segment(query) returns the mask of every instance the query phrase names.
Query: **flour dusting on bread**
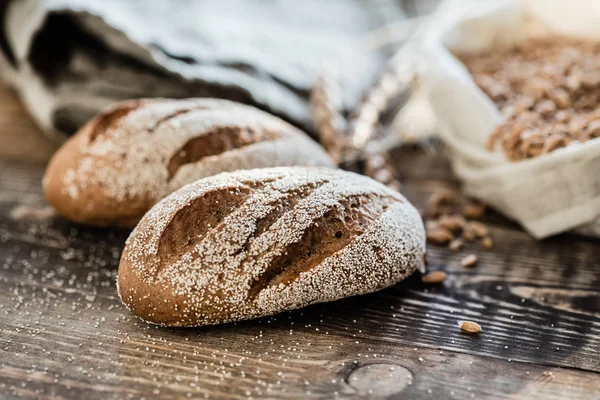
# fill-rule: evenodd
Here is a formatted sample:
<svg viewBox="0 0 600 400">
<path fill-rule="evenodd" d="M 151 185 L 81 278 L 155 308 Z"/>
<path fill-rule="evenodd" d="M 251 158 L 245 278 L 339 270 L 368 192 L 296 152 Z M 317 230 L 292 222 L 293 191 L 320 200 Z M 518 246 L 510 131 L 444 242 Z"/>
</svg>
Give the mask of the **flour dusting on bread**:
<svg viewBox="0 0 600 400">
<path fill-rule="evenodd" d="M 100 114 L 77 133 L 55 156 L 48 169 L 44 184 L 48 200 L 61 214 L 75 221 L 101 225 L 117 224 L 133 226 L 149 208 L 164 196 L 190 182 L 225 171 L 276 166 L 301 165 L 334 167 L 332 161 L 322 148 L 305 134 L 282 120 L 251 107 L 224 100 L 210 99 L 186 100 L 143 100 L 120 103 Z"/>
<path fill-rule="evenodd" d="M 119 289 L 124 303 L 145 320 L 166 325 L 184 326 L 210 324 L 256 317 L 372 291 L 393 285 L 422 265 L 425 248 L 424 230 L 418 212 L 398 193 L 366 177 L 348 172 L 317 168 L 283 167 L 225 173 L 190 184 L 164 199 L 149 211 L 128 239 L 119 270 Z M 193 209 L 203 210 L 195 215 Z"/>
</svg>

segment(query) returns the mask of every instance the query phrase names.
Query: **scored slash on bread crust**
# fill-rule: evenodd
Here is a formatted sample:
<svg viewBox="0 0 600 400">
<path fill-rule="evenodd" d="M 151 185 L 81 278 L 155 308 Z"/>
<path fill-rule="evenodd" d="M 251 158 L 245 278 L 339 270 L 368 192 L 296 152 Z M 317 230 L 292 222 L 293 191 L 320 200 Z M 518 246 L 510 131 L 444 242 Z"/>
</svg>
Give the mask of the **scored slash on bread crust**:
<svg viewBox="0 0 600 400">
<path fill-rule="evenodd" d="M 199 326 L 253 318 L 378 290 L 393 285 L 422 267 L 425 250 L 425 233 L 419 213 L 402 195 L 369 178 L 349 172 L 324 168 L 281 167 L 224 173 L 189 184 L 162 200 L 145 215 L 128 239 L 119 264 L 118 285 L 119 295 L 126 306 L 145 321 L 167 326 Z"/>
<path fill-rule="evenodd" d="M 96 225 L 119 225 L 133 227 L 150 207 L 163 197 L 187 183 L 222 172 L 243 169 L 297 165 L 334 167 L 333 162 L 321 147 L 301 131 L 278 118 L 251 107 L 224 100 L 208 99 L 170 100 L 166 98 L 122 102 L 102 112 L 86 125 L 58 151 L 51 161 L 44 178 L 44 190 L 48 201 L 58 213 L 71 220 Z"/>
</svg>

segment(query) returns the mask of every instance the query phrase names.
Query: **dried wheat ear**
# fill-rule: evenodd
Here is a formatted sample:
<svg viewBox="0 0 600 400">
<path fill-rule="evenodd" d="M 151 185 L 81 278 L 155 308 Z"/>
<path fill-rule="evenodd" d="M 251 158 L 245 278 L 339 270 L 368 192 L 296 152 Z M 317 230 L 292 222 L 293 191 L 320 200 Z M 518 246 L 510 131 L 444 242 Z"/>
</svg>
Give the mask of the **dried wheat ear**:
<svg viewBox="0 0 600 400">
<path fill-rule="evenodd" d="M 509 160 L 517 161 L 542 155 L 573 144 L 587 141 L 600 137 L 600 43 L 579 41 L 562 38 L 531 40 L 512 48 L 498 49 L 480 54 L 459 54 L 458 56 L 470 71 L 476 84 L 485 92 L 501 111 L 506 120 L 489 136 L 488 147 L 491 151 L 499 144 Z"/>
<path fill-rule="evenodd" d="M 344 115 L 342 101 L 339 86 L 331 64 L 326 64 L 312 91 L 311 100 L 314 118 L 320 141 L 335 161 L 339 163 L 347 160 L 348 156 L 353 159 L 358 153 L 365 162 L 364 174 L 396 190 L 400 190 L 401 185 L 386 151 L 366 152 L 368 142 L 379 139 L 381 128 L 379 124 L 380 115 L 388 106 L 391 99 L 410 87 L 412 81 L 413 73 L 404 65 L 397 65 L 391 59 L 387 66 L 378 77 L 366 90 L 359 102 L 350 113 L 348 119 Z"/>
<path fill-rule="evenodd" d="M 302 132 L 280 119 L 251 107 L 223 100 L 207 99 L 169 100 L 158 99 L 122 102 L 109 108 L 94 118 L 63 146 L 51 160 L 44 179 L 45 194 L 50 204 L 63 216 L 73 221 L 97 225 L 111 225 L 134 226 L 148 209 L 166 195 L 192 181 L 226 171 L 276 166 L 306 165 L 334 167 L 333 162 L 321 147 Z"/>
<path fill-rule="evenodd" d="M 224 173 L 197 181 L 180 189 L 161 201 L 147 213 L 129 237 L 122 255 L 118 273 L 118 288 L 121 299 L 130 310 L 145 321 L 168 326 L 196 326 L 253 318 L 378 290 L 393 285 L 424 266 L 425 234 L 420 214 L 402 195 L 365 176 L 334 169 L 301 167 L 281 167 Z"/>
</svg>

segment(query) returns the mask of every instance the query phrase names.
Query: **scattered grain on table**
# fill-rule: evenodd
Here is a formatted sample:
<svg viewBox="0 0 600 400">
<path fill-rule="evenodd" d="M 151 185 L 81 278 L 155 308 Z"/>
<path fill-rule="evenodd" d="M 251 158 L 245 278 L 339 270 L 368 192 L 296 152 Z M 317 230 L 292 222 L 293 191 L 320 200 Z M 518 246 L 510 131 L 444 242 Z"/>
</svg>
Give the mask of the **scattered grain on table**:
<svg viewBox="0 0 600 400">
<path fill-rule="evenodd" d="M 476 265 L 478 261 L 478 259 L 477 255 L 473 254 L 469 254 L 471 255 L 468 255 L 461 260 L 461 265 L 464 267 L 468 268 L 472 267 Z"/>
<path fill-rule="evenodd" d="M 458 325 L 462 331 L 470 333 L 478 333 L 482 331 L 482 327 L 477 323 L 472 321 L 459 321 Z"/>
<path fill-rule="evenodd" d="M 422 281 L 427 284 L 439 284 L 443 283 L 446 279 L 447 278 L 447 274 L 443 271 L 432 271 L 422 276 Z"/>
</svg>

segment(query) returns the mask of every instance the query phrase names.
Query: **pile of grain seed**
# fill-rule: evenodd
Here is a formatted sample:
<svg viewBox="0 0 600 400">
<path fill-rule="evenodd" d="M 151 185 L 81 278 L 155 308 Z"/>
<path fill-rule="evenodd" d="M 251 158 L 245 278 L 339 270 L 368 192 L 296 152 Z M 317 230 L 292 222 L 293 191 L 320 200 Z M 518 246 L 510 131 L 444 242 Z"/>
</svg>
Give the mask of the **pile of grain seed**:
<svg viewBox="0 0 600 400">
<path fill-rule="evenodd" d="M 558 38 L 530 40 L 514 48 L 503 50 L 496 49 L 482 54 L 458 55 L 471 73 L 476 84 L 490 97 L 506 119 L 489 137 L 488 148 L 491 152 L 499 143 L 508 159 L 516 161 L 538 156 L 572 144 L 600 137 L 600 43 L 589 42 Z"/>
<path fill-rule="evenodd" d="M 450 250 L 456 252 L 461 250 L 465 242 L 472 242 L 479 241 L 482 247 L 487 250 L 491 249 L 494 244 L 487 225 L 475 220 L 482 217 L 485 212 L 485 206 L 472 202 L 460 205 L 457 194 L 446 188 L 442 188 L 433 193 L 429 198 L 427 208 L 425 211 L 425 223 L 428 242 L 439 245 L 447 245 Z"/>
</svg>

